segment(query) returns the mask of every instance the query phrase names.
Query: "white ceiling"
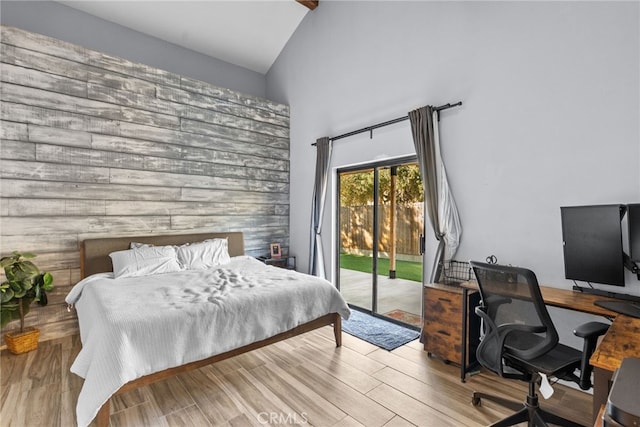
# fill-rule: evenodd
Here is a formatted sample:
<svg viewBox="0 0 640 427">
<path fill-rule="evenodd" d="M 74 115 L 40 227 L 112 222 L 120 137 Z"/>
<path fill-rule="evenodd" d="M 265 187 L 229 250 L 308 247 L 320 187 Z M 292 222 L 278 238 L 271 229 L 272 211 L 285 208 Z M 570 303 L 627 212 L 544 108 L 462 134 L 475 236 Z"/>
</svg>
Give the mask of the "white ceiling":
<svg viewBox="0 0 640 427">
<path fill-rule="evenodd" d="M 309 9 L 293 0 L 244 0 L 154 1 L 150 0 L 114 1 L 68 1 L 58 0 L 58 2 L 109 21 L 186 48 L 265 74 L 269 69 Z"/>
</svg>

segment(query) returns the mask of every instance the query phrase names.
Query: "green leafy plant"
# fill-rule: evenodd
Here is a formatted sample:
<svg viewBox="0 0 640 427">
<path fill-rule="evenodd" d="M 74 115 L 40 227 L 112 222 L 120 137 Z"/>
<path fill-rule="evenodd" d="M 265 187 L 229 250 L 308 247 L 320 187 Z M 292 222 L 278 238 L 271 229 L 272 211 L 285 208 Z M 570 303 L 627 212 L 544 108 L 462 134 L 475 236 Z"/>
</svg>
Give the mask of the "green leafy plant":
<svg viewBox="0 0 640 427">
<path fill-rule="evenodd" d="M 0 265 L 5 271 L 6 280 L 0 286 L 0 323 L 1 327 L 14 320 L 20 320 L 20 332 L 24 332 L 24 317 L 28 314 L 31 303 L 35 301 L 44 306 L 47 302 L 46 292 L 53 290 L 53 276 L 47 272 L 41 272 L 35 264 L 28 259 L 35 258 L 34 254 L 15 251 L 10 255 L 0 259 Z"/>
</svg>

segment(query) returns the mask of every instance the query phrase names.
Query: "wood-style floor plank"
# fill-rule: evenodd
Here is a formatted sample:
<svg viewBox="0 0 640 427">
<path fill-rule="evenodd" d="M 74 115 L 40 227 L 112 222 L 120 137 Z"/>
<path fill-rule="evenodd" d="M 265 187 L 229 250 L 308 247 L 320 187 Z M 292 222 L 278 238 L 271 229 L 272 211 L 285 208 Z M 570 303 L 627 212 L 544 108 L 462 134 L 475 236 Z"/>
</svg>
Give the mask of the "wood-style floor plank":
<svg viewBox="0 0 640 427">
<path fill-rule="evenodd" d="M 501 379 L 488 372 L 470 376 L 465 384 L 459 380 L 459 368 L 428 357 L 417 340 L 390 352 L 343 333 L 343 346 L 336 349 L 332 328 L 327 327 L 172 378 L 111 398 L 111 426 L 142 427 L 220 426 L 235 427 L 292 424 L 339 427 L 476 426 L 486 425 L 508 415 L 511 411 L 485 400 L 479 408 L 470 404 L 472 390 L 477 390 L 518 400 L 525 399 L 526 383 Z M 5 351 L 0 354 L 0 427 L 59 427 L 76 425 L 75 406 L 83 380 L 68 371 L 81 347 L 79 337 L 75 335 L 41 343 L 38 350 L 24 355 L 12 355 Z M 541 399 L 542 406 L 584 425 L 591 423 L 591 395 L 556 384 L 554 395 L 548 400 Z"/>
<path fill-rule="evenodd" d="M 293 376 L 283 369 L 275 365 L 267 365 L 262 367 L 254 369 L 252 372 L 259 381 L 266 386 L 283 401 L 294 409 L 296 413 L 303 415 L 304 419 L 314 426 L 332 426 L 347 415 L 334 405 L 330 403 L 314 390 L 309 388 Z"/>
<path fill-rule="evenodd" d="M 450 418 L 432 407 L 397 390 L 385 384 L 382 384 L 367 394 L 367 396 L 394 412 L 403 418 L 418 426 L 440 426 L 444 427 L 449 426 L 454 427 L 468 424 L 463 424 L 458 420 Z"/>
</svg>

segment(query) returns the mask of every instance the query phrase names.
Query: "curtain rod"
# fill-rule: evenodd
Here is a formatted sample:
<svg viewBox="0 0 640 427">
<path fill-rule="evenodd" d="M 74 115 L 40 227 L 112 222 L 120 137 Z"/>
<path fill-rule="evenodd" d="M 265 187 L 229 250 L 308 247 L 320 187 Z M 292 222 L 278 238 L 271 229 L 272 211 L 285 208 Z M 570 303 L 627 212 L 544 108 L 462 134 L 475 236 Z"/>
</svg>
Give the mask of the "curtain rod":
<svg viewBox="0 0 640 427">
<path fill-rule="evenodd" d="M 331 137 L 329 141 L 334 141 L 348 137 L 358 134 L 366 132 L 370 132 L 370 138 L 374 137 L 373 136 L 373 130 L 379 128 L 386 126 L 404 121 L 409 119 L 408 115 L 402 117 L 376 124 L 357 130 L 340 135 L 335 137 Z M 437 112 L 462 105 L 461 101 L 453 104 L 449 103 L 433 108 Z M 318 145 L 315 143 L 310 144 L 313 146 Z"/>
</svg>

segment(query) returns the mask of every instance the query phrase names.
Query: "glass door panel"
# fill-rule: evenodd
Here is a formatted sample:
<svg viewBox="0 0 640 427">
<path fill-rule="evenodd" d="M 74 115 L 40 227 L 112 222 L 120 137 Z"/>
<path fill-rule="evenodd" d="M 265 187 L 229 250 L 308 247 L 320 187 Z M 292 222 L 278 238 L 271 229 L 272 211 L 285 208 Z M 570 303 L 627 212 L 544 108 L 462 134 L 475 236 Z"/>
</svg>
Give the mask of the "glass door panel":
<svg viewBox="0 0 640 427">
<path fill-rule="evenodd" d="M 353 172 L 343 172 L 338 174 L 339 202 L 339 230 L 340 234 L 339 243 L 339 278 L 340 290 L 346 301 L 350 304 L 370 311 L 373 310 L 373 291 L 372 282 L 373 260 L 374 222 L 373 213 L 374 201 L 374 169 L 366 169 Z"/>
<path fill-rule="evenodd" d="M 378 209 L 379 213 L 378 232 L 378 253 L 377 300 L 375 304 L 378 314 L 419 327 L 421 322 L 422 300 L 422 258 L 420 254 L 418 237 L 423 231 L 423 194 L 418 165 L 413 163 L 382 167 L 379 171 L 379 192 Z"/>
<path fill-rule="evenodd" d="M 339 267 L 338 282 L 340 290 L 349 304 L 386 317 L 419 327 L 422 307 L 422 258 L 419 251 L 419 236 L 423 231 L 424 219 L 422 185 L 418 167 L 414 160 L 374 164 L 365 168 L 338 172 L 339 208 Z"/>
</svg>

